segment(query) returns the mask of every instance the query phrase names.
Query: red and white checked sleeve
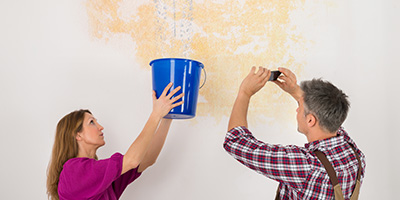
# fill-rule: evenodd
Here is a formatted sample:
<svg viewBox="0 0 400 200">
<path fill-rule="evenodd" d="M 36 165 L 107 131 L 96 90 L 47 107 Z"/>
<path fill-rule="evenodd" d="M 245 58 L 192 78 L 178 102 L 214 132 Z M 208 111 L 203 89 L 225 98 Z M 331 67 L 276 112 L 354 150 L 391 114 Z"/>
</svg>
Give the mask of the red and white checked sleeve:
<svg viewBox="0 0 400 200">
<path fill-rule="evenodd" d="M 241 163 L 257 172 L 277 181 L 290 185 L 291 187 L 298 188 L 302 187 L 307 177 L 311 171 L 312 167 L 309 162 L 309 155 L 306 151 L 306 149 L 293 145 L 284 146 L 265 143 L 256 139 L 246 127 L 240 126 L 234 128 L 228 132 L 225 138 L 224 145 L 225 150 Z"/>
</svg>

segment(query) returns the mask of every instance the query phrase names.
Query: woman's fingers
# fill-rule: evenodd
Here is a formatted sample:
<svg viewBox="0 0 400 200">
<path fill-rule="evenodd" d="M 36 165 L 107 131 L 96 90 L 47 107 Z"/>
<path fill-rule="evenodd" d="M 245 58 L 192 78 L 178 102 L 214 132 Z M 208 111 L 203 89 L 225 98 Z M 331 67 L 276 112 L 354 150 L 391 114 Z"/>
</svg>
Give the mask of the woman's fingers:
<svg viewBox="0 0 400 200">
<path fill-rule="evenodd" d="M 166 96 L 167 93 L 172 86 L 173 83 L 171 81 L 165 88 L 160 96 Z"/>
<path fill-rule="evenodd" d="M 173 102 L 177 101 L 178 100 L 184 96 L 184 95 L 182 92 L 181 94 L 177 96 L 172 99 L 171 100 L 172 96 L 174 96 L 181 88 L 181 86 L 179 86 L 173 90 L 167 95 L 168 90 L 172 87 L 173 83 L 172 82 L 168 84 L 165 88 L 163 92 L 159 98 L 164 97 L 165 97 Z M 157 100 L 155 93 L 155 91 L 153 91 L 153 99 Z"/>
<path fill-rule="evenodd" d="M 154 101 L 157 100 L 156 93 L 154 89 L 152 92 L 152 97 Z"/>
<path fill-rule="evenodd" d="M 175 102 L 183 97 L 184 95 L 182 92 L 181 94 L 171 99 L 172 102 Z"/>
<path fill-rule="evenodd" d="M 182 93 L 174 97 L 173 97 L 181 88 L 180 86 L 169 92 L 168 96 L 167 94 L 168 92 L 171 88 L 173 84 L 169 83 L 165 88 L 161 95 L 160 95 L 158 99 L 157 99 L 154 90 L 153 93 L 153 100 L 154 98 L 153 105 L 153 110 L 154 112 L 159 114 L 163 117 L 172 109 L 178 106 L 183 104 L 183 101 L 182 101 L 175 103 L 177 101 L 183 97 L 185 93 Z"/>
<path fill-rule="evenodd" d="M 181 88 L 181 86 L 179 86 L 173 90 L 168 94 L 167 98 L 169 99 L 178 92 Z"/>
<path fill-rule="evenodd" d="M 173 103 L 171 107 L 173 107 L 171 109 L 181 105 L 185 102 L 181 101 L 179 102 L 174 104 Z"/>
<path fill-rule="evenodd" d="M 170 104 L 171 104 L 182 98 L 184 95 L 184 93 L 182 93 L 174 97 L 173 97 L 180 89 L 181 91 L 181 86 L 179 86 L 173 90 L 167 95 L 166 94 L 171 87 L 172 87 L 173 83 L 169 83 L 164 90 L 162 94 L 163 95 L 159 97 L 162 98 L 160 97 L 164 98 L 165 96 L 165 100 L 170 102 Z M 154 95 L 153 98 L 156 98 Z"/>
</svg>

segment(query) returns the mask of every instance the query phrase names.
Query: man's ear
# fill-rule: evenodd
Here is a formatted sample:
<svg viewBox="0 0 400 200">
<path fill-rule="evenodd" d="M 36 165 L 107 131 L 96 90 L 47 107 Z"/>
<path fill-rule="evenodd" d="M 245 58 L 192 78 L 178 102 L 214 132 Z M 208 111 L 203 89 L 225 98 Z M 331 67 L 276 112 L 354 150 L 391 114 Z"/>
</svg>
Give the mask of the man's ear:
<svg viewBox="0 0 400 200">
<path fill-rule="evenodd" d="M 309 113 L 306 117 L 307 126 L 311 128 L 312 127 L 314 127 L 317 123 L 317 118 L 314 116 L 316 115 L 314 115 L 310 113 L 310 115 Z"/>
</svg>

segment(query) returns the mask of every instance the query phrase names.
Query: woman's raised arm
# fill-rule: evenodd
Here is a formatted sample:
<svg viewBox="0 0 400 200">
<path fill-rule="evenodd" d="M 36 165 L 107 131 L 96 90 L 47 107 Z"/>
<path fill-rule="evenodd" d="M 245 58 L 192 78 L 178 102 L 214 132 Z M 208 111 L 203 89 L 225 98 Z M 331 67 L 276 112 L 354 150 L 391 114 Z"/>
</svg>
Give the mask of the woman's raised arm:
<svg viewBox="0 0 400 200">
<path fill-rule="evenodd" d="M 173 119 L 162 119 L 160 124 L 152 140 L 149 148 L 146 155 L 140 164 L 138 171 L 138 172 L 142 172 L 143 171 L 147 168 L 155 163 L 162 149 L 166 139 L 172 120 Z"/>
<path fill-rule="evenodd" d="M 131 169 L 135 168 L 141 164 L 146 156 L 159 124 L 162 118 L 173 108 L 183 104 L 183 101 L 176 103 L 174 103 L 178 100 L 183 97 L 183 93 L 171 99 L 172 96 L 182 88 L 180 87 L 176 88 L 167 95 L 168 90 L 172 87 L 172 82 L 166 86 L 163 92 L 157 100 L 154 90 L 153 93 L 153 110 L 150 116 L 143 129 L 139 135 L 134 142 L 133 142 L 124 156 L 123 161 L 123 165 L 121 174 L 123 174 Z M 141 168 L 143 172 L 144 169 Z"/>
</svg>

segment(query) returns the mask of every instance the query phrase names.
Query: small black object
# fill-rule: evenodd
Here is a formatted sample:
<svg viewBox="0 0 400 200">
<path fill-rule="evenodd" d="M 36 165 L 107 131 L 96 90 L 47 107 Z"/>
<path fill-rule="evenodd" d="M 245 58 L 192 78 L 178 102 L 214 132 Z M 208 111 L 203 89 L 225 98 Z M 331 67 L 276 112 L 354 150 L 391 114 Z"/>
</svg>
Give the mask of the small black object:
<svg viewBox="0 0 400 200">
<path fill-rule="evenodd" d="M 279 77 L 281 73 L 280 71 L 271 71 L 271 75 L 269 79 L 268 80 L 268 81 L 272 81 L 277 80 L 278 76 Z"/>
</svg>

